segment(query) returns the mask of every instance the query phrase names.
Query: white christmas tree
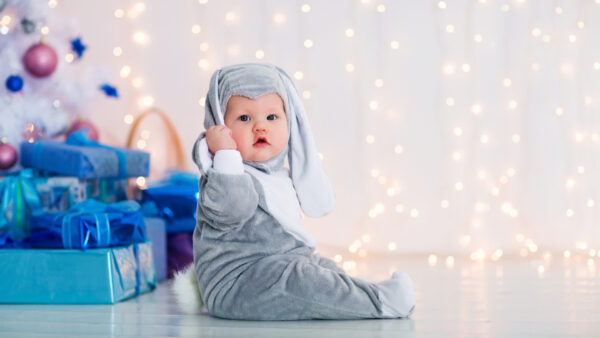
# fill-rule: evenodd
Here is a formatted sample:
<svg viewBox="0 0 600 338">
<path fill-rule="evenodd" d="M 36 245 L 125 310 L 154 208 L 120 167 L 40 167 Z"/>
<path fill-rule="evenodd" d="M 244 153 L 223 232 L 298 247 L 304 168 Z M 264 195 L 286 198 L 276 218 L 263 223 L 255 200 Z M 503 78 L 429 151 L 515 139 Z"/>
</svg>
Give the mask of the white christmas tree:
<svg viewBox="0 0 600 338">
<path fill-rule="evenodd" d="M 92 98 L 103 90 L 106 95 L 117 97 L 116 89 L 102 82 L 102 76 L 95 70 L 89 68 L 80 69 L 82 57 L 86 48 L 80 37 L 61 20 L 51 15 L 52 8 L 56 6 L 56 1 L 24 0 L 0 0 L 0 80 L 3 84 L 0 88 L 0 174 L 11 172 L 21 169 L 18 159 L 21 141 L 32 142 L 39 139 L 58 138 L 69 131 L 86 128 L 91 138 L 97 139 L 97 132 L 92 124 L 84 118 L 86 114 L 84 108 Z"/>
</svg>

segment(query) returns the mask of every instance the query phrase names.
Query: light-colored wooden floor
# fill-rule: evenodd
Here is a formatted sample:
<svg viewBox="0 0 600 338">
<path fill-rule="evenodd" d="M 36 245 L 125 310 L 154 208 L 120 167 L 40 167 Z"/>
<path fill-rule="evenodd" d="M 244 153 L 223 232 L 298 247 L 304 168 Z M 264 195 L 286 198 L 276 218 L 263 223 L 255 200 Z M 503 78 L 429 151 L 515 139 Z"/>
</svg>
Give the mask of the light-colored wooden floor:
<svg viewBox="0 0 600 338">
<path fill-rule="evenodd" d="M 441 257 L 435 266 L 430 265 L 426 256 L 371 258 L 358 264 L 354 273 L 376 281 L 397 268 L 408 272 L 415 281 L 417 307 L 411 319 L 396 320 L 268 322 L 234 321 L 212 318 L 206 315 L 196 316 L 182 315 L 169 292 L 169 282 L 160 284 L 154 292 L 112 306 L 68 305 L 0 305 L 0 336 L 10 337 L 33 336 L 144 336 L 249 337 L 472 337 L 600 337 L 600 275 L 596 271 L 600 266 L 600 258 L 589 259 L 583 255 L 566 259 L 559 255 L 551 260 L 506 257 L 497 262 L 475 262 L 457 257 L 452 267 L 447 266 L 445 257 Z"/>
</svg>

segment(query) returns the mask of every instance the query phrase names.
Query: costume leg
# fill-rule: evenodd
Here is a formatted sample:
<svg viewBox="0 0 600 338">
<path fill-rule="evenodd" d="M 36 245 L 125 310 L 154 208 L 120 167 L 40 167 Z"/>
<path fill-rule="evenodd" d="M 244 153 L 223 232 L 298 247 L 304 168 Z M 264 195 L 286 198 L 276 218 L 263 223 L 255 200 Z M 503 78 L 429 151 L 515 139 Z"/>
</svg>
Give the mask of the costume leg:
<svg viewBox="0 0 600 338">
<path fill-rule="evenodd" d="M 373 283 L 325 268 L 315 263 L 311 256 L 293 255 L 278 255 L 264 258 L 255 263 L 238 276 L 231 285 L 223 285 L 225 289 L 218 292 L 213 308 L 208 309 L 210 313 L 218 317 L 252 320 L 288 320 L 311 319 L 343 319 L 380 318 L 384 316 L 377 286 Z"/>
<path fill-rule="evenodd" d="M 345 271 L 341 268 L 333 261 L 329 259 L 318 254 L 315 254 L 312 256 L 316 263 L 321 266 L 339 273 L 345 273 Z"/>
</svg>

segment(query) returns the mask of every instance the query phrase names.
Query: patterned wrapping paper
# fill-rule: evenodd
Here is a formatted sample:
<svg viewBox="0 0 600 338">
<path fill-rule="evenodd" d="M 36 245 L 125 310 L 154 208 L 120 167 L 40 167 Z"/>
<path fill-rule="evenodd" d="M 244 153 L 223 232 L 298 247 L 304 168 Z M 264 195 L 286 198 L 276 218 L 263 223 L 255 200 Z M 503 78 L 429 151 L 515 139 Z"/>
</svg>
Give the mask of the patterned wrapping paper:
<svg viewBox="0 0 600 338">
<path fill-rule="evenodd" d="M 0 271 L 7 271 L 0 280 L 1 297 L 0 303 L 59 304 L 112 304 L 153 290 L 156 285 L 154 265 L 151 243 L 146 242 L 121 247 L 93 249 L 84 251 L 78 250 L 34 249 L 0 249 Z"/>
<path fill-rule="evenodd" d="M 21 165 L 43 171 L 52 174 L 58 174 L 68 176 L 73 176 L 84 179 L 99 178 L 122 178 L 142 176 L 148 176 L 150 157 L 149 153 L 135 150 L 114 148 L 94 143 L 84 145 L 50 141 L 38 141 L 33 143 L 25 142 L 21 144 Z"/>
<path fill-rule="evenodd" d="M 30 218 L 30 232 L 29 243 L 31 247 L 46 248 L 83 249 L 124 245 L 146 241 L 143 215 L 137 202 L 133 201 L 127 201 L 110 204 L 104 204 L 94 200 L 87 200 L 75 205 L 66 212 L 46 213 L 35 215 Z"/>
<path fill-rule="evenodd" d="M 33 181 L 34 186 L 40 197 L 41 203 L 45 212 L 54 212 L 65 211 L 74 205 L 87 199 L 94 199 L 104 203 L 113 203 L 126 200 L 127 179 L 80 179 L 76 177 L 55 176 L 41 177 L 36 177 Z"/>
</svg>

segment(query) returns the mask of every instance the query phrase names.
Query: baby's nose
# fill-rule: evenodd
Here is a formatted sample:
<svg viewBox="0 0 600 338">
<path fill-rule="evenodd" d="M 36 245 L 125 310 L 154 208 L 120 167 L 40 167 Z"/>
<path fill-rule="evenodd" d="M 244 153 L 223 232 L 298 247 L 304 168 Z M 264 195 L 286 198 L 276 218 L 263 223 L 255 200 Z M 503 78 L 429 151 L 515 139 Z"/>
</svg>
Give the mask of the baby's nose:
<svg viewBox="0 0 600 338">
<path fill-rule="evenodd" d="M 260 123 L 256 123 L 254 127 L 254 131 L 257 132 L 262 131 L 262 132 L 266 131 L 266 127 L 262 124 Z"/>
</svg>

